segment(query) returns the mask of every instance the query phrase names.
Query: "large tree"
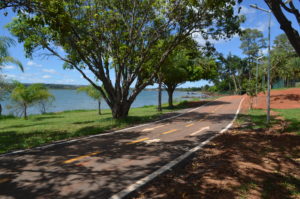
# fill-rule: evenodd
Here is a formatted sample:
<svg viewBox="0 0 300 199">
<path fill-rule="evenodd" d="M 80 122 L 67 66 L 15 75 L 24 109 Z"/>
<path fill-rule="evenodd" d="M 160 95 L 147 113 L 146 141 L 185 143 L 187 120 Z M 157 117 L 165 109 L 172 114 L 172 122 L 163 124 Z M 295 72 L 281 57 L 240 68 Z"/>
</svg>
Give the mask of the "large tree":
<svg viewBox="0 0 300 199">
<path fill-rule="evenodd" d="M 280 25 L 280 27 L 285 33 L 291 44 L 296 51 L 298 55 L 299 57 L 300 55 L 300 38 L 299 31 L 300 21 L 300 17 L 299 6 L 297 9 L 292 0 L 287 0 L 289 1 L 283 0 L 265 0 L 265 1 L 268 6 L 272 11 Z M 293 25 L 288 15 L 290 15 L 294 16 L 298 23 Z M 298 27 L 298 31 L 297 29 L 296 27 Z"/>
<path fill-rule="evenodd" d="M 249 71 L 247 61 L 247 59 L 243 59 L 237 56 L 230 53 L 225 58 L 223 54 L 219 54 L 215 57 L 217 57 L 217 67 L 218 77 L 213 80 L 217 90 L 220 91 L 232 91 L 236 94 L 243 93 L 245 92 L 244 83 L 245 81 L 249 79 Z"/>
<path fill-rule="evenodd" d="M 175 90 L 179 85 L 188 81 L 196 81 L 202 79 L 212 79 L 216 76 L 216 63 L 213 59 L 207 58 L 202 57 L 196 46 L 192 44 L 193 42 L 189 41 L 190 45 L 185 44 L 178 46 L 175 50 L 167 59 L 164 66 L 159 74 L 161 77 L 162 82 L 166 89 L 168 94 L 168 101 L 169 107 L 173 108 L 173 94 Z"/>
<path fill-rule="evenodd" d="M 294 80 L 300 77 L 300 70 L 299 61 L 300 59 L 296 52 L 289 41 L 286 35 L 287 34 L 281 34 L 276 37 L 274 41 L 274 45 L 271 51 L 271 82 L 274 82 L 275 80 L 284 79 L 286 86 L 289 81 Z"/>
<path fill-rule="evenodd" d="M 299 7 L 295 6 L 295 4 L 297 5 L 298 4 L 299 6 L 299 2 L 294 4 L 294 2 L 292 1 L 296 1 L 298 0 L 264 0 L 268 7 L 269 7 L 276 18 L 280 25 L 280 28 L 284 31 L 288 38 L 291 44 L 296 51 L 299 56 L 300 56 L 300 41 L 299 28 L 297 31 L 297 27 L 299 27 L 300 23 L 300 16 Z M 291 20 L 290 21 L 290 16 L 296 17 L 295 18 L 297 22 L 293 24 Z M 238 0 L 239 4 L 240 3 L 246 0 Z"/>
<path fill-rule="evenodd" d="M 46 49 L 53 55 L 66 62 L 65 67 L 79 71 L 83 77 L 99 90 L 112 112 L 114 118 L 123 118 L 127 116 L 131 105 L 139 93 L 148 85 L 152 83 L 157 73 L 165 60 L 175 47 L 182 43 L 191 35 L 197 32 L 205 38 L 211 37 L 215 39 L 229 37 L 239 32 L 240 18 L 234 12 L 235 0 L 206 1 L 176 0 L 86 0 L 34 0 L 28 1 L 28 5 L 18 1 L 6 0 L 1 7 L 14 7 L 19 16 L 9 26 L 10 31 L 24 44 L 27 55 L 31 56 L 35 49 L 40 48 Z M 158 45 L 161 40 L 165 40 L 168 35 L 172 35 L 163 46 Z M 96 78 L 91 78 L 86 74 L 86 70 L 91 71 Z M 156 52 L 159 46 L 162 53 L 158 56 Z M 58 46 L 64 48 L 64 53 L 60 53 Z M 97 84 L 98 79 L 102 82 L 103 88 Z"/>
<path fill-rule="evenodd" d="M 266 44 L 265 39 L 262 32 L 256 29 L 250 29 L 248 28 L 244 30 L 240 37 L 241 43 L 240 47 L 245 55 L 247 55 L 248 59 L 248 78 L 251 79 L 252 75 L 252 69 L 254 65 L 255 61 L 255 58 L 259 57 L 259 53 L 260 54 L 262 49 L 266 47 Z"/>
</svg>

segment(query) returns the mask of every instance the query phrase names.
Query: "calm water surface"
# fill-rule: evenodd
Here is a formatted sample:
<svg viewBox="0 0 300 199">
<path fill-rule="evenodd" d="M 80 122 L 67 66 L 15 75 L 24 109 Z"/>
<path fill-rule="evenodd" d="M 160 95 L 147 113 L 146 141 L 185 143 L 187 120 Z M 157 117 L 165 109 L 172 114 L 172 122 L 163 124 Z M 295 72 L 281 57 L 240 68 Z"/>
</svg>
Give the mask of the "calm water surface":
<svg viewBox="0 0 300 199">
<path fill-rule="evenodd" d="M 92 109 L 97 109 L 97 102 L 89 97 L 88 95 L 82 92 L 79 93 L 75 90 L 53 89 L 48 90 L 55 96 L 55 100 L 52 105 L 48 107 L 47 112 L 57 112 L 69 110 Z M 142 91 L 138 96 L 132 106 L 133 107 L 141 107 L 147 105 L 157 105 L 157 91 Z M 174 94 L 174 99 L 182 100 L 182 97 L 187 95 L 187 92 L 175 91 Z M 6 106 L 10 104 L 9 100 L 2 102 L 2 104 L 4 109 L 3 114 L 12 114 L 12 111 L 7 109 Z M 38 107 L 32 107 L 27 111 L 31 114 L 40 114 L 40 111 Z M 166 104 L 168 99 L 167 96 L 167 92 L 163 90 L 162 97 L 162 102 Z M 103 100 L 101 106 L 102 109 L 109 109 L 108 105 Z M 199 94 L 195 94 L 195 98 L 201 96 L 201 94 L 197 93 Z"/>
</svg>

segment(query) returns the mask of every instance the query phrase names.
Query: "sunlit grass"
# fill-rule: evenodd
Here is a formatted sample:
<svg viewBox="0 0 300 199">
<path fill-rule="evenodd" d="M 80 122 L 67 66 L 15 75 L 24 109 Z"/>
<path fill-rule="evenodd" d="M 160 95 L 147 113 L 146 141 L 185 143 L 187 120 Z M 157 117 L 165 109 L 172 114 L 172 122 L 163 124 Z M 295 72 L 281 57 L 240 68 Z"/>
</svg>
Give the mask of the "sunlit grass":
<svg viewBox="0 0 300 199">
<path fill-rule="evenodd" d="M 288 123 L 288 128 L 286 130 L 289 132 L 295 132 L 300 135 L 300 110 L 299 108 L 297 109 L 276 109 L 275 111 L 279 113 L 280 115 L 286 119 L 289 124 Z"/>
<path fill-rule="evenodd" d="M 102 115 L 98 115 L 96 110 L 86 110 L 66 111 L 58 113 L 52 113 L 41 115 L 30 115 L 27 121 L 22 118 L 15 118 L 11 116 L 7 116 L 0 118 L 0 153 L 4 153 L 12 150 L 28 148 L 38 146 L 55 141 L 77 137 L 102 133 L 109 130 L 127 127 L 132 125 L 146 122 L 157 118 L 162 114 L 183 108 L 186 108 L 186 103 L 175 103 L 175 109 L 168 109 L 166 105 L 163 106 L 163 112 L 158 112 L 156 106 L 147 106 L 139 108 L 132 108 L 127 119 L 120 120 L 116 120 L 112 118 L 110 110 L 103 110 Z"/>
</svg>

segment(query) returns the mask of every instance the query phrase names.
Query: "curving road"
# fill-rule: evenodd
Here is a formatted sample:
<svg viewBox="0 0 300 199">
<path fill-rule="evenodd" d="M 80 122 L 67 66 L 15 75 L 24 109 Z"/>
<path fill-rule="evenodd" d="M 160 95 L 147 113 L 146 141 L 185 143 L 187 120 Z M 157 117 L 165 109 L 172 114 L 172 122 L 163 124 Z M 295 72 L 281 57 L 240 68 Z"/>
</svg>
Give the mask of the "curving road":
<svg viewBox="0 0 300 199">
<path fill-rule="evenodd" d="M 242 96 L 227 96 L 195 109 L 187 109 L 184 114 L 179 114 L 169 119 L 125 129 L 121 131 L 74 140 L 66 143 L 44 147 L 18 153 L 5 155 L 0 157 L 0 198 L 110 198 L 118 198 L 132 189 L 132 185 L 136 185 L 137 181 L 148 176 L 173 160 L 185 154 L 195 147 L 216 135 L 232 121 L 242 100 Z"/>
</svg>

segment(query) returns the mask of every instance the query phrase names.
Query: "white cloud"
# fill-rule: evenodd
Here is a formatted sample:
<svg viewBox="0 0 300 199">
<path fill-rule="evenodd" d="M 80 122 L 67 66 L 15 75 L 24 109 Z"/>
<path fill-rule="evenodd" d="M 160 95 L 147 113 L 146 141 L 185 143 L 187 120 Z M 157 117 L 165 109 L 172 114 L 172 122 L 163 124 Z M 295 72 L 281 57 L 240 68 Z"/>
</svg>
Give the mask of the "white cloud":
<svg viewBox="0 0 300 199">
<path fill-rule="evenodd" d="M 42 65 L 34 62 L 33 61 L 29 61 L 28 60 L 27 65 L 30 66 L 42 67 Z"/>
<path fill-rule="evenodd" d="M 60 79 L 62 80 L 58 80 L 54 83 L 63 84 L 70 84 L 75 82 L 75 80 L 73 79 Z"/>
<path fill-rule="evenodd" d="M 15 69 L 15 66 L 10 65 L 6 65 L 4 66 L 0 66 L 1 69 Z"/>
<path fill-rule="evenodd" d="M 53 74 L 57 73 L 56 70 L 52 69 L 43 69 L 42 71 L 46 73 L 50 73 Z"/>
<path fill-rule="evenodd" d="M 44 79 L 48 79 L 52 77 L 49 75 L 43 75 L 42 78 Z"/>
</svg>

